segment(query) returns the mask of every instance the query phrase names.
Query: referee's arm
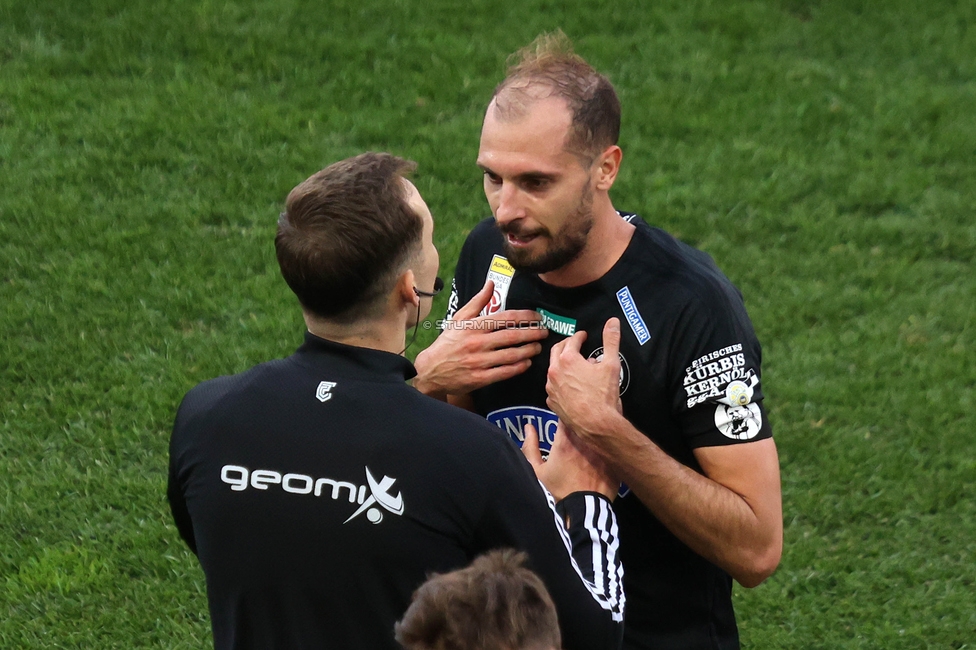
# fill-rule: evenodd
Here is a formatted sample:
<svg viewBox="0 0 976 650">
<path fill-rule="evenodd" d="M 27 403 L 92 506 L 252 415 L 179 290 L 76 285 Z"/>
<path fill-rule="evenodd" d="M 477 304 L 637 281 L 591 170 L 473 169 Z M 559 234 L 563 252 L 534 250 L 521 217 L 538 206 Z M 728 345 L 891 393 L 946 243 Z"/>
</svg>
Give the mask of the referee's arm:
<svg viewBox="0 0 976 650">
<path fill-rule="evenodd" d="M 169 474 L 167 489 L 167 495 L 174 522 L 181 537 L 196 555 L 197 551 L 192 523 L 185 499 L 182 486 L 180 484 L 175 460 L 171 454 Z"/>
<path fill-rule="evenodd" d="M 622 639 L 624 600 L 616 518 L 608 498 L 596 492 L 573 492 L 557 504 L 536 478 L 532 468 L 512 441 L 505 439 L 499 463 L 479 463 L 484 470 L 477 478 L 484 481 L 489 499 L 478 527 L 479 553 L 498 547 L 514 547 L 528 554 L 531 568 L 543 579 L 556 605 L 566 650 L 593 650 L 619 648 Z"/>
<path fill-rule="evenodd" d="M 531 366 L 531 359 L 542 351 L 540 341 L 548 335 L 548 330 L 538 326 L 541 316 L 533 310 L 511 310 L 483 316 L 478 316 L 492 298 L 493 283 L 488 280 L 481 291 L 444 323 L 444 330 L 429 347 L 418 354 L 414 365 L 418 373 L 413 382 L 414 387 L 428 396 L 471 410 L 469 393 L 474 390 L 513 377 L 526 371 Z"/>
</svg>

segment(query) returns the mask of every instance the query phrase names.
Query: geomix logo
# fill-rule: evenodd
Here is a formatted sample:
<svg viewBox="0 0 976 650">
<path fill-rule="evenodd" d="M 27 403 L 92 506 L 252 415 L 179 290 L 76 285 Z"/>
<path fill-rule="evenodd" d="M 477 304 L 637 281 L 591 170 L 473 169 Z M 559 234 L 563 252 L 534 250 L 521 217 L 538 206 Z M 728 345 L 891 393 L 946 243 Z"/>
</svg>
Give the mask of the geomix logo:
<svg viewBox="0 0 976 650">
<path fill-rule="evenodd" d="M 395 498 L 387 492 L 397 480 L 385 475 L 381 482 L 377 483 L 367 466 L 365 470 L 370 493 L 370 497 L 364 501 L 360 507 L 347 519 L 343 523 L 347 523 L 366 510 L 367 518 L 371 523 L 376 524 L 382 521 L 383 515 L 379 509 L 370 507 L 377 503 L 390 512 L 399 516 L 403 514 L 404 508 L 402 495 L 399 491 Z"/>
<path fill-rule="evenodd" d="M 252 471 L 245 467 L 234 465 L 226 465 L 221 468 L 221 480 L 231 486 L 231 490 L 239 492 L 244 491 L 249 487 L 259 490 L 268 490 L 270 485 L 280 485 L 283 491 L 290 494 L 322 496 L 325 487 L 329 487 L 328 494 L 332 500 L 337 501 L 341 498 L 344 490 L 348 495 L 349 504 L 359 503 L 359 508 L 342 523 L 347 523 L 365 511 L 367 519 L 374 524 L 380 523 L 384 517 L 382 511 L 374 506 L 378 504 L 387 511 L 399 516 L 405 511 L 401 492 L 394 497 L 390 495 L 389 490 L 397 480 L 384 475 L 381 481 L 376 481 L 369 468 L 365 467 L 367 485 L 357 486 L 353 483 L 327 478 L 314 479 L 308 475 L 293 473 L 282 474 L 273 470 L 257 469 Z"/>
</svg>

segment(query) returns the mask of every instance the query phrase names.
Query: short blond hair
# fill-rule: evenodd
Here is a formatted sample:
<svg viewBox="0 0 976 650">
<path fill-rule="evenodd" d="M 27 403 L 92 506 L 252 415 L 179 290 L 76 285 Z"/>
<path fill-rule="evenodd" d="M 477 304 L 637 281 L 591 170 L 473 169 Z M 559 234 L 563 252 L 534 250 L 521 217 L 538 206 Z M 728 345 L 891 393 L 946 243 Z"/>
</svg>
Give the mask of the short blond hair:
<svg viewBox="0 0 976 650">
<path fill-rule="evenodd" d="M 467 568 L 432 577 L 418 588 L 404 617 L 395 627 L 396 640 L 408 650 L 479 650 L 504 648 L 515 650 L 558 650 L 561 646 L 561 636 L 555 606 L 540 577 L 524 566 L 526 554 L 510 549 L 501 549 L 480 556 Z"/>
<path fill-rule="evenodd" d="M 570 40 L 560 29 L 554 32 L 541 34 L 531 43 L 510 56 L 507 76 L 495 89 L 492 99 L 501 117 L 515 119 L 524 114 L 534 101 L 555 96 L 565 100 L 572 114 L 570 133 L 565 146 L 567 150 L 590 162 L 608 146 L 617 144 L 619 137 L 621 109 L 619 99 L 612 84 L 574 51 Z"/>
</svg>

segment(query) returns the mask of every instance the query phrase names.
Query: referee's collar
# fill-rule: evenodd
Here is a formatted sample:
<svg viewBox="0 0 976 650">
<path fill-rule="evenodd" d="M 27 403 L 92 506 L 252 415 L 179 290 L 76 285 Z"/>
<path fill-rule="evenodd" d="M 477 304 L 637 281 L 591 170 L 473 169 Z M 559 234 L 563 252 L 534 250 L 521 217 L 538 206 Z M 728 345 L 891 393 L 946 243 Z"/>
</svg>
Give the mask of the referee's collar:
<svg viewBox="0 0 976 650">
<path fill-rule="evenodd" d="M 373 380 L 384 378 L 400 381 L 412 379 L 417 373 L 412 363 L 404 357 L 388 352 L 375 349 L 348 345 L 324 339 L 306 331 L 304 344 L 295 353 L 302 357 L 326 355 L 333 370 L 351 378 Z"/>
</svg>

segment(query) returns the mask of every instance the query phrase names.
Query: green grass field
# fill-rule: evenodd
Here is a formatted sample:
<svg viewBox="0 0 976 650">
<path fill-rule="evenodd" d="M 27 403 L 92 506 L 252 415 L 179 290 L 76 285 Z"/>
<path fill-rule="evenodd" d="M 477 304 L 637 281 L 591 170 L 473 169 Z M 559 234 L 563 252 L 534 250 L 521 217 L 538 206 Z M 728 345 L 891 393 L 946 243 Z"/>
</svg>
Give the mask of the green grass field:
<svg viewBox="0 0 976 650">
<path fill-rule="evenodd" d="M 277 215 L 287 191 L 322 165 L 367 149 L 387 150 L 419 161 L 416 179 L 435 216 L 445 278 L 468 229 L 488 213 L 475 163 L 482 112 L 509 54 L 541 32 L 561 26 L 583 55 L 615 81 L 624 106 L 624 167 L 613 193 L 616 204 L 710 252 L 743 292 L 765 350 L 764 384 L 782 460 L 786 546 L 780 570 L 762 586 L 735 594 L 744 644 L 751 648 L 976 648 L 976 145 L 976 4 L 970 1 L 760 0 L 475 3 L 387 1 L 209 0 L 135 3 L 121 0 L 0 0 L 0 648 L 204 648 L 211 642 L 202 573 L 173 528 L 164 495 L 169 427 L 182 394 L 198 381 L 291 353 L 303 330 L 297 305 L 278 275 L 271 244 Z M 423 331 L 413 354 L 434 335 Z"/>
</svg>

